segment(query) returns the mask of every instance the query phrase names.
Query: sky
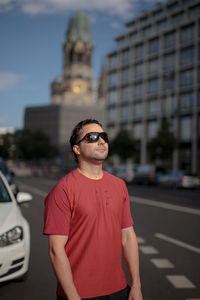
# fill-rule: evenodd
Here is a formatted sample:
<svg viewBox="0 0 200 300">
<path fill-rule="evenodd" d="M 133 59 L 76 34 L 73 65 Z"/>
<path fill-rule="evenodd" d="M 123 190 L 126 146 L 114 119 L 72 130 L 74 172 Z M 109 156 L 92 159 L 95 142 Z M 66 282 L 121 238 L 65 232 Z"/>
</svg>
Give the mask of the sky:
<svg viewBox="0 0 200 300">
<path fill-rule="evenodd" d="M 69 20 L 71 16 L 81 10 L 87 14 L 89 18 L 92 38 L 94 47 L 93 54 L 93 77 L 98 78 L 100 74 L 101 68 L 104 58 L 115 46 L 115 38 L 125 31 L 125 23 L 138 15 L 144 10 L 152 9 L 157 1 L 155 0 L 0 0 L 0 128 L 10 127 L 15 129 L 19 129 L 23 128 L 24 122 L 24 113 L 25 107 L 44 105 L 50 104 L 50 84 L 57 76 L 62 75 L 63 61 L 63 45 Z"/>
</svg>

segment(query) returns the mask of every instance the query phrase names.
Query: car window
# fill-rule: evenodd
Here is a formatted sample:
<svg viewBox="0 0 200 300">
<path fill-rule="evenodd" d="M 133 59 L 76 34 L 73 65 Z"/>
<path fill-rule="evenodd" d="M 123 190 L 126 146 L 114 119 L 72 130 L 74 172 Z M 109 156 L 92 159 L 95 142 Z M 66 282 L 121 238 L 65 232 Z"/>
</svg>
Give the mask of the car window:
<svg viewBox="0 0 200 300">
<path fill-rule="evenodd" d="M 0 179 L 0 203 L 6 202 L 10 202 L 12 201 L 4 184 L 1 178 Z"/>
<path fill-rule="evenodd" d="M 8 173 L 8 170 L 6 165 L 1 161 L 0 162 L 0 170 L 4 175 Z"/>
</svg>

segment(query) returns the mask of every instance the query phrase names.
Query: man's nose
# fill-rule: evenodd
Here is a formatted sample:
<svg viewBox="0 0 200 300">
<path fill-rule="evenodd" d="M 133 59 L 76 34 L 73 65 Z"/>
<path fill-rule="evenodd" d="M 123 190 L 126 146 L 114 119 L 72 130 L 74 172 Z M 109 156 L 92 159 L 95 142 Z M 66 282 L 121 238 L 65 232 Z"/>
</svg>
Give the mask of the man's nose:
<svg viewBox="0 0 200 300">
<path fill-rule="evenodd" d="M 101 137 L 99 137 L 98 143 L 101 144 L 105 144 L 105 142 L 103 138 Z"/>
</svg>

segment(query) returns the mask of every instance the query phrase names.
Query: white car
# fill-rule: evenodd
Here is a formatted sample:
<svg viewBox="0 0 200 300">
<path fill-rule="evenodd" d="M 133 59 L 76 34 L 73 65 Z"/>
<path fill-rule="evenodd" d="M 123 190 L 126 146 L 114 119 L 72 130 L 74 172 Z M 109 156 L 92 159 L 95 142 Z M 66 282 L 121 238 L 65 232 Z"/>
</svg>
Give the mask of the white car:
<svg viewBox="0 0 200 300">
<path fill-rule="evenodd" d="M 2 282 L 18 278 L 23 278 L 27 274 L 29 265 L 30 247 L 30 232 L 29 225 L 27 221 L 23 216 L 21 210 L 19 206 L 20 203 L 30 201 L 32 198 L 31 194 L 19 192 L 16 199 L 14 196 L 3 174 L 0 171 L 0 282 Z"/>
</svg>

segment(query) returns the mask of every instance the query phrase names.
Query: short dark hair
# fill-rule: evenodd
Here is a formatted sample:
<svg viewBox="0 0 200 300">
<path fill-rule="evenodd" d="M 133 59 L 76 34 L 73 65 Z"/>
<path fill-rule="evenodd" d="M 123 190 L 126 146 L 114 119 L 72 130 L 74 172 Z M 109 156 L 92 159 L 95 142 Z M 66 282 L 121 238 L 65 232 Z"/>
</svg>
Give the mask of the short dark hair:
<svg viewBox="0 0 200 300">
<path fill-rule="evenodd" d="M 69 142 L 70 140 L 71 149 L 73 153 L 74 157 L 76 161 L 77 162 L 78 162 L 78 158 L 76 154 L 73 149 L 73 146 L 77 144 L 78 141 L 80 136 L 80 132 L 83 127 L 90 124 L 96 124 L 100 126 L 101 128 L 102 126 L 102 124 L 98 121 L 95 119 L 86 119 L 81 121 L 73 128 L 75 129 L 73 129 Z"/>
</svg>

